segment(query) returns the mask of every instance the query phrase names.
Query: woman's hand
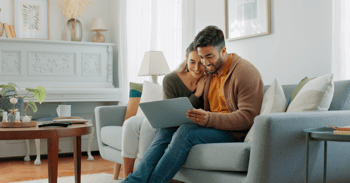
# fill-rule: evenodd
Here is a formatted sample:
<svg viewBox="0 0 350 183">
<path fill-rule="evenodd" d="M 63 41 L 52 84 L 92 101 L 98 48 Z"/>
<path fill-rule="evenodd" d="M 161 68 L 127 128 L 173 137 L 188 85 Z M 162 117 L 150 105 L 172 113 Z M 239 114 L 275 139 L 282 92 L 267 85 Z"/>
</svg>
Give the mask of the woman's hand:
<svg viewBox="0 0 350 183">
<path fill-rule="evenodd" d="M 207 80 L 209 76 L 206 74 L 207 75 L 203 75 L 199 80 L 197 83 L 196 91 L 195 94 L 197 98 L 201 97 L 203 95 L 204 89 L 204 85 Z"/>
</svg>

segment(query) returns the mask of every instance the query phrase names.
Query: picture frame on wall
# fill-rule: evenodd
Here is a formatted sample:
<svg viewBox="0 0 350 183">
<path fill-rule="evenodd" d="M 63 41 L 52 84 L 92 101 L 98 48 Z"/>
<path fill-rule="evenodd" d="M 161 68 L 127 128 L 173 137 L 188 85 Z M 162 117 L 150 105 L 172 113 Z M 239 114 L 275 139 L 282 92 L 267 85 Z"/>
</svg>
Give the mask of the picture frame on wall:
<svg viewBox="0 0 350 183">
<path fill-rule="evenodd" d="M 258 36 L 270 34 L 271 33 L 270 26 L 270 0 L 225 0 L 226 35 L 226 39 L 229 41 L 236 40 Z"/>
<path fill-rule="evenodd" d="M 14 27 L 17 38 L 37 39 L 41 39 L 46 40 L 50 39 L 49 18 L 49 0 L 12 0 L 13 4 L 13 19 Z"/>
</svg>

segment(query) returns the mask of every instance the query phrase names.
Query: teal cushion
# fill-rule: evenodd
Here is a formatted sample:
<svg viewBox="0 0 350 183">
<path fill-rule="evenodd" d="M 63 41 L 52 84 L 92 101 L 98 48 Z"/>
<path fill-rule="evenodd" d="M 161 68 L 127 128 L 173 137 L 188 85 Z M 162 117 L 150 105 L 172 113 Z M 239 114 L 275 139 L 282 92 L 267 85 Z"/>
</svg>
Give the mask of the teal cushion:
<svg viewBox="0 0 350 183">
<path fill-rule="evenodd" d="M 141 97 L 142 93 L 142 88 L 143 88 L 142 84 L 136 83 L 134 83 L 130 82 L 130 93 L 129 98 L 140 97 Z"/>
</svg>

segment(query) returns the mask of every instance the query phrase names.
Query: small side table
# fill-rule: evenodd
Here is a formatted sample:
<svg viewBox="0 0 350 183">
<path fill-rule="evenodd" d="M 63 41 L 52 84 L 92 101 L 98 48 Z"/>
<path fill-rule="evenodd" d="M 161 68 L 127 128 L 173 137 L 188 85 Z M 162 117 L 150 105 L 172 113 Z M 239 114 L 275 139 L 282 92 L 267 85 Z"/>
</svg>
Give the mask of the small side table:
<svg viewBox="0 0 350 183">
<path fill-rule="evenodd" d="M 93 141 L 94 128 L 92 128 L 92 133 L 88 134 L 88 147 L 87 151 L 88 157 L 87 161 L 93 161 L 94 159 L 94 158 L 91 153 L 92 139 Z M 36 151 L 37 155 L 36 156 L 36 160 L 34 161 L 34 165 L 41 165 L 41 161 L 40 144 L 40 139 L 35 139 Z M 35 121 L 42 122 L 52 122 L 53 119 L 59 117 L 57 116 L 52 116 L 50 117 L 43 117 L 35 119 Z M 30 161 L 30 139 L 26 140 L 26 144 L 27 150 L 26 155 L 24 159 L 24 161 Z M 89 119 L 87 120 L 90 121 L 85 124 L 91 124 L 93 127 L 93 124 L 91 120 Z"/>
<path fill-rule="evenodd" d="M 350 135 L 341 135 L 333 134 L 334 129 L 330 127 L 325 127 L 321 128 L 311 128 L 303 130 L 306 134 L 306 173 L 305 182 L 308 183 L 308 174 L 309 154 L 309 141 L 324 141 L 324 169 L 323 182 L 326 183 L 327 165 L 327 141 L 342 141 L 346 142 L 350 141 Z"/>
</svg>

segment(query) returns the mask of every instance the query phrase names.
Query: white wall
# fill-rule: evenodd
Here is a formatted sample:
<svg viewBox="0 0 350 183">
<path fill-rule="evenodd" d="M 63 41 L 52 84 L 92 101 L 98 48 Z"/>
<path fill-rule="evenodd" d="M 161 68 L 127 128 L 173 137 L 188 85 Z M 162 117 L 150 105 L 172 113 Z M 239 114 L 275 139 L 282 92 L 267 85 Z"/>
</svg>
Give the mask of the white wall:
<svg viewBox="0 0 350 183">
<path fill-rule="evenodd" d="M 90 8 L 89 12 L 84 14 L 83 17 L 79 17 L 78 20 L 80 20 L 83 26 L 83 37 L 82 42 L 91 42 L 93 36 L 97 32 L 90 32 L 90 28 L 93 18 L 102 18 L 104 21 L 109 31 L 114 31 L 109 29 L 109 4 L 111 0 L 100 0 L 96 0 L 96 4 Z M 66 20 L 62 13 L 61 13 L 56 5 L 57 0 L 49 0 L 50 12 L 50 40 L 61 40 L 61 33 L 63 29 Z M 11 25 L 13 24 L 13 9 L 12 0 L 0 0 L 0 6 L 1 10 L 0 15 L 0 22 L 5 22 Z M 110 42 L 108 31 L 106 32 L 102 32 L 106 39 L 106 42 Z M 5 32 L 2 37 L 6 37 Z"/>
<path fill-rule="evenodd" d="M 314 77 L 326 74 L 332 72 L 331 68 L 332 48 L 332 0 L 271 0 L 271 29 L 272 33 L 268 35 L 239 40 L 226 42 L 227 52 L 234 52 L 246 59 L 255 65 L 262 75 L 265 84 L 271 84 L 276 76 L 282 84 L 293 84 L 298 83 L 304 76 Z M 196 34 L 207 25 L 217 25 L 220 29 L 225 30 L 225 0 L 196 0 L 196 21 L 195 28 Z"/>
</svg>

